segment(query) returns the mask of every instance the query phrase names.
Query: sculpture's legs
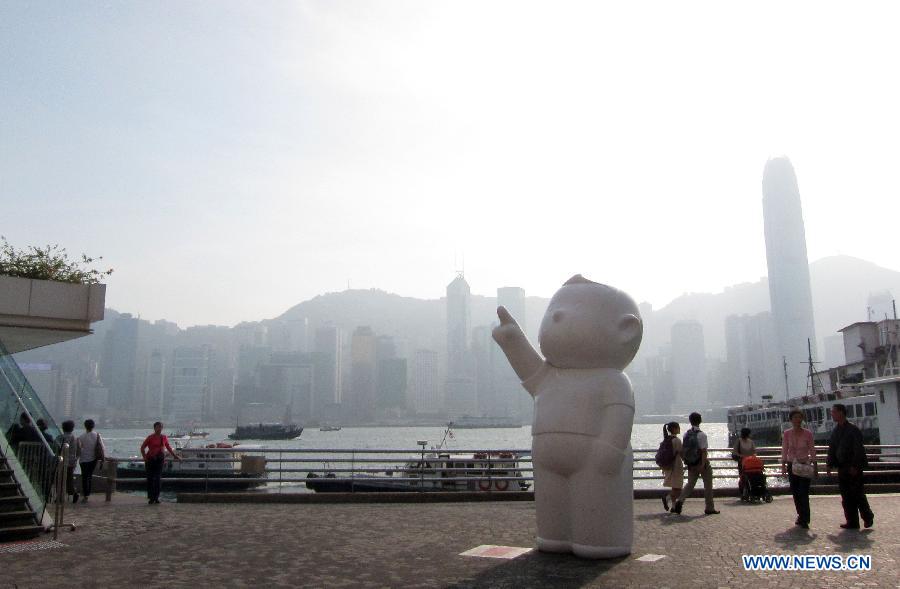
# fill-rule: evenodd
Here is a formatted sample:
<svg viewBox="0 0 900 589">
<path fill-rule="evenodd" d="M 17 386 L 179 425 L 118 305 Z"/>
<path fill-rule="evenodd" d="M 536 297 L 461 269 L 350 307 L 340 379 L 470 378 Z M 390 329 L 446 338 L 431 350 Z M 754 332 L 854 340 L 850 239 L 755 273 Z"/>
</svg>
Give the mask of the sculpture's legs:
<svg viewBox="0 0 900 589">
<path fill-rule="evenodd" d="M 537 549 L 546 552 L 571 552 L 571 526 L 570 517 L 571 509 L 569 499 L 569 483 L 565 477 L 535 465 L 535 497 L 537 528 Z"/>
<path fill-rule="evenodd" d="M 589 465 L 574 475 L 572 482 L 572 510 L 570 518 L 572 525 L 572 550 L 575 555 L 585 558 L 615 558 L 631 554 L 633 539 L 633 493 L 632 456 L 630 448 L 619 472 L 613 475 L 605 475 Z"/>
</svg>

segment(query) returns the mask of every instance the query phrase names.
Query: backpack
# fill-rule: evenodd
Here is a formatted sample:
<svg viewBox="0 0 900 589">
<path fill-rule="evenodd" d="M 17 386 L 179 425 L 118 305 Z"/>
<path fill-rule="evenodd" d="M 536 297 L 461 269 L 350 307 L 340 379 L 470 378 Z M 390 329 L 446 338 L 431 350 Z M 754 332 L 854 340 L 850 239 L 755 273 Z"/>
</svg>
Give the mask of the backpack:
<svg viewBox="0 0 900 589">
<path fill-rule="evenodd" d="M 671 468 L 673 466 L 676 457 L 673 442 L 673 436 L 667 436 L 660 444 L 655 456 L 655 462 L 660 468 L 667 469 Z"/>
<path fill-rule="evenodd" d="M 698 435 L 699 431 L 692 428 L 686 434 L 683 441 L 682 455 L 685 466 L 694 467 L 700 464 L 701 460 L 701 450 L 699 446 L 699 442 Z"/>
</svg>

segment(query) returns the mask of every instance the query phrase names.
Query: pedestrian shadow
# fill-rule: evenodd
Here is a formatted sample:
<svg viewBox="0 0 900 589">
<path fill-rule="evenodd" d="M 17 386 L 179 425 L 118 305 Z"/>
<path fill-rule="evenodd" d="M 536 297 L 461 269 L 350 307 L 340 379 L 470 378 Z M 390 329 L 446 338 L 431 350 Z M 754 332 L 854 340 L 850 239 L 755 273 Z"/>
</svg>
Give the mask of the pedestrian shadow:
<svg viewBox="0 0 900 589">
<path fill-rule="evenodd" d="M 811 544 L 818 538 L 818 534 L 812 532 L 809 530 L 796 526 L 779 534 L 775 534 L 774 539 L 777 543 L 788 546 L 793 546 Z"/>
<path fill-rule="evenodd" d="M 667 512 L 658 512 L 660 513 L 643 514 L 635 515 L 634 518 L 636 520 L 643 521 L 664 520 L 670 517 L 670 514 Z"/>
<path fill-rule="evenodd" d="M 602 560 L 594 560 L 578 558 L 571 554 L 555 554 L 543 553 L 535 550 L 477 574 L 472 577 L 445 586 L 445 589 L 506 588 L 520 589 L 533 587 L 538 588 L 554 587 L 577 588 L 593 583 L 617 565 L 627 560 L 629 556 L 616 559 Z"/>
<path fill-rule="evenodd" d="M 828 535 L 827 538 L 836 545 L 838 551 L 845 552 L 868 548 L 874 543 L 869 537 L 873 530 L 867 529 L 865 530 L 843 530 L 838 533 Z"/>
<path fill-rule="evenodd" d="M 664 525 L 675 525 L 687 523 L 707 517 L 705 514 L 690 515 L 684 514 L 665 514 L 661 522 Z"/>
</svg>

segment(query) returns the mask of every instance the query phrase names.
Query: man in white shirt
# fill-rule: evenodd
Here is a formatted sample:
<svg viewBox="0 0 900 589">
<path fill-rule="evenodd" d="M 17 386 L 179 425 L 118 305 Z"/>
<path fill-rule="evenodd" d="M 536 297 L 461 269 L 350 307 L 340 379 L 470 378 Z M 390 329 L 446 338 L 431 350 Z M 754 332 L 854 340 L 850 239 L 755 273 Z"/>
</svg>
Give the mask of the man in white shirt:
<svg viewBox="0 0 900 589">
<path fill-rule="evenodd" d="M 705 514 L 710 515 L 720 514 L 715 508 L 713 493 L 713 476 L 712 469 L 708 456 L 708 439 L 706 434 L 700 430 L 701 416 L 698 412 L 690 413 L 689 420 L 692 427 L 685 433 L 682 445 L 683 460 L 688 469 L 688 480 L 672 509 L 672 513 L 680 514 L 685 499 L 691 495 L 698 478 L 703 479 L 705 506 Z M 690 460 L 692 453 L 697 455 L 695 462 Z M 689 437 L 695 438 L 689 441 Z"/>
</svg>

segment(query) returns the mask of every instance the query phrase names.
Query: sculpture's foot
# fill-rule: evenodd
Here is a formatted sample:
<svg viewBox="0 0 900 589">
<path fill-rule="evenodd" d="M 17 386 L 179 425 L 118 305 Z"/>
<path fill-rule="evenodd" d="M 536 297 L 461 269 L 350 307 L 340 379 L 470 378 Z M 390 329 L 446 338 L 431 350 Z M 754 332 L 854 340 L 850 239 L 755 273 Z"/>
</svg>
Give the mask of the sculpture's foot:
<svg viewBox="0 0 900 589">
<path fill-rule="evenodd" d="M 627 556 L 631 553 L 631 546 L 593 546 L 577 544 L 572 544 L 572 552 L 577 556 L 581 558 L 594 559 L 609 559 Z"/>
<path fill-rule="evenodd" d="M 537 537 L 537 547 L 539 551 L 557 553 L 567 553 L 572 551 L 572 546 L 570 542 L 558 540 L 550 540 Z"/>
</svg>

